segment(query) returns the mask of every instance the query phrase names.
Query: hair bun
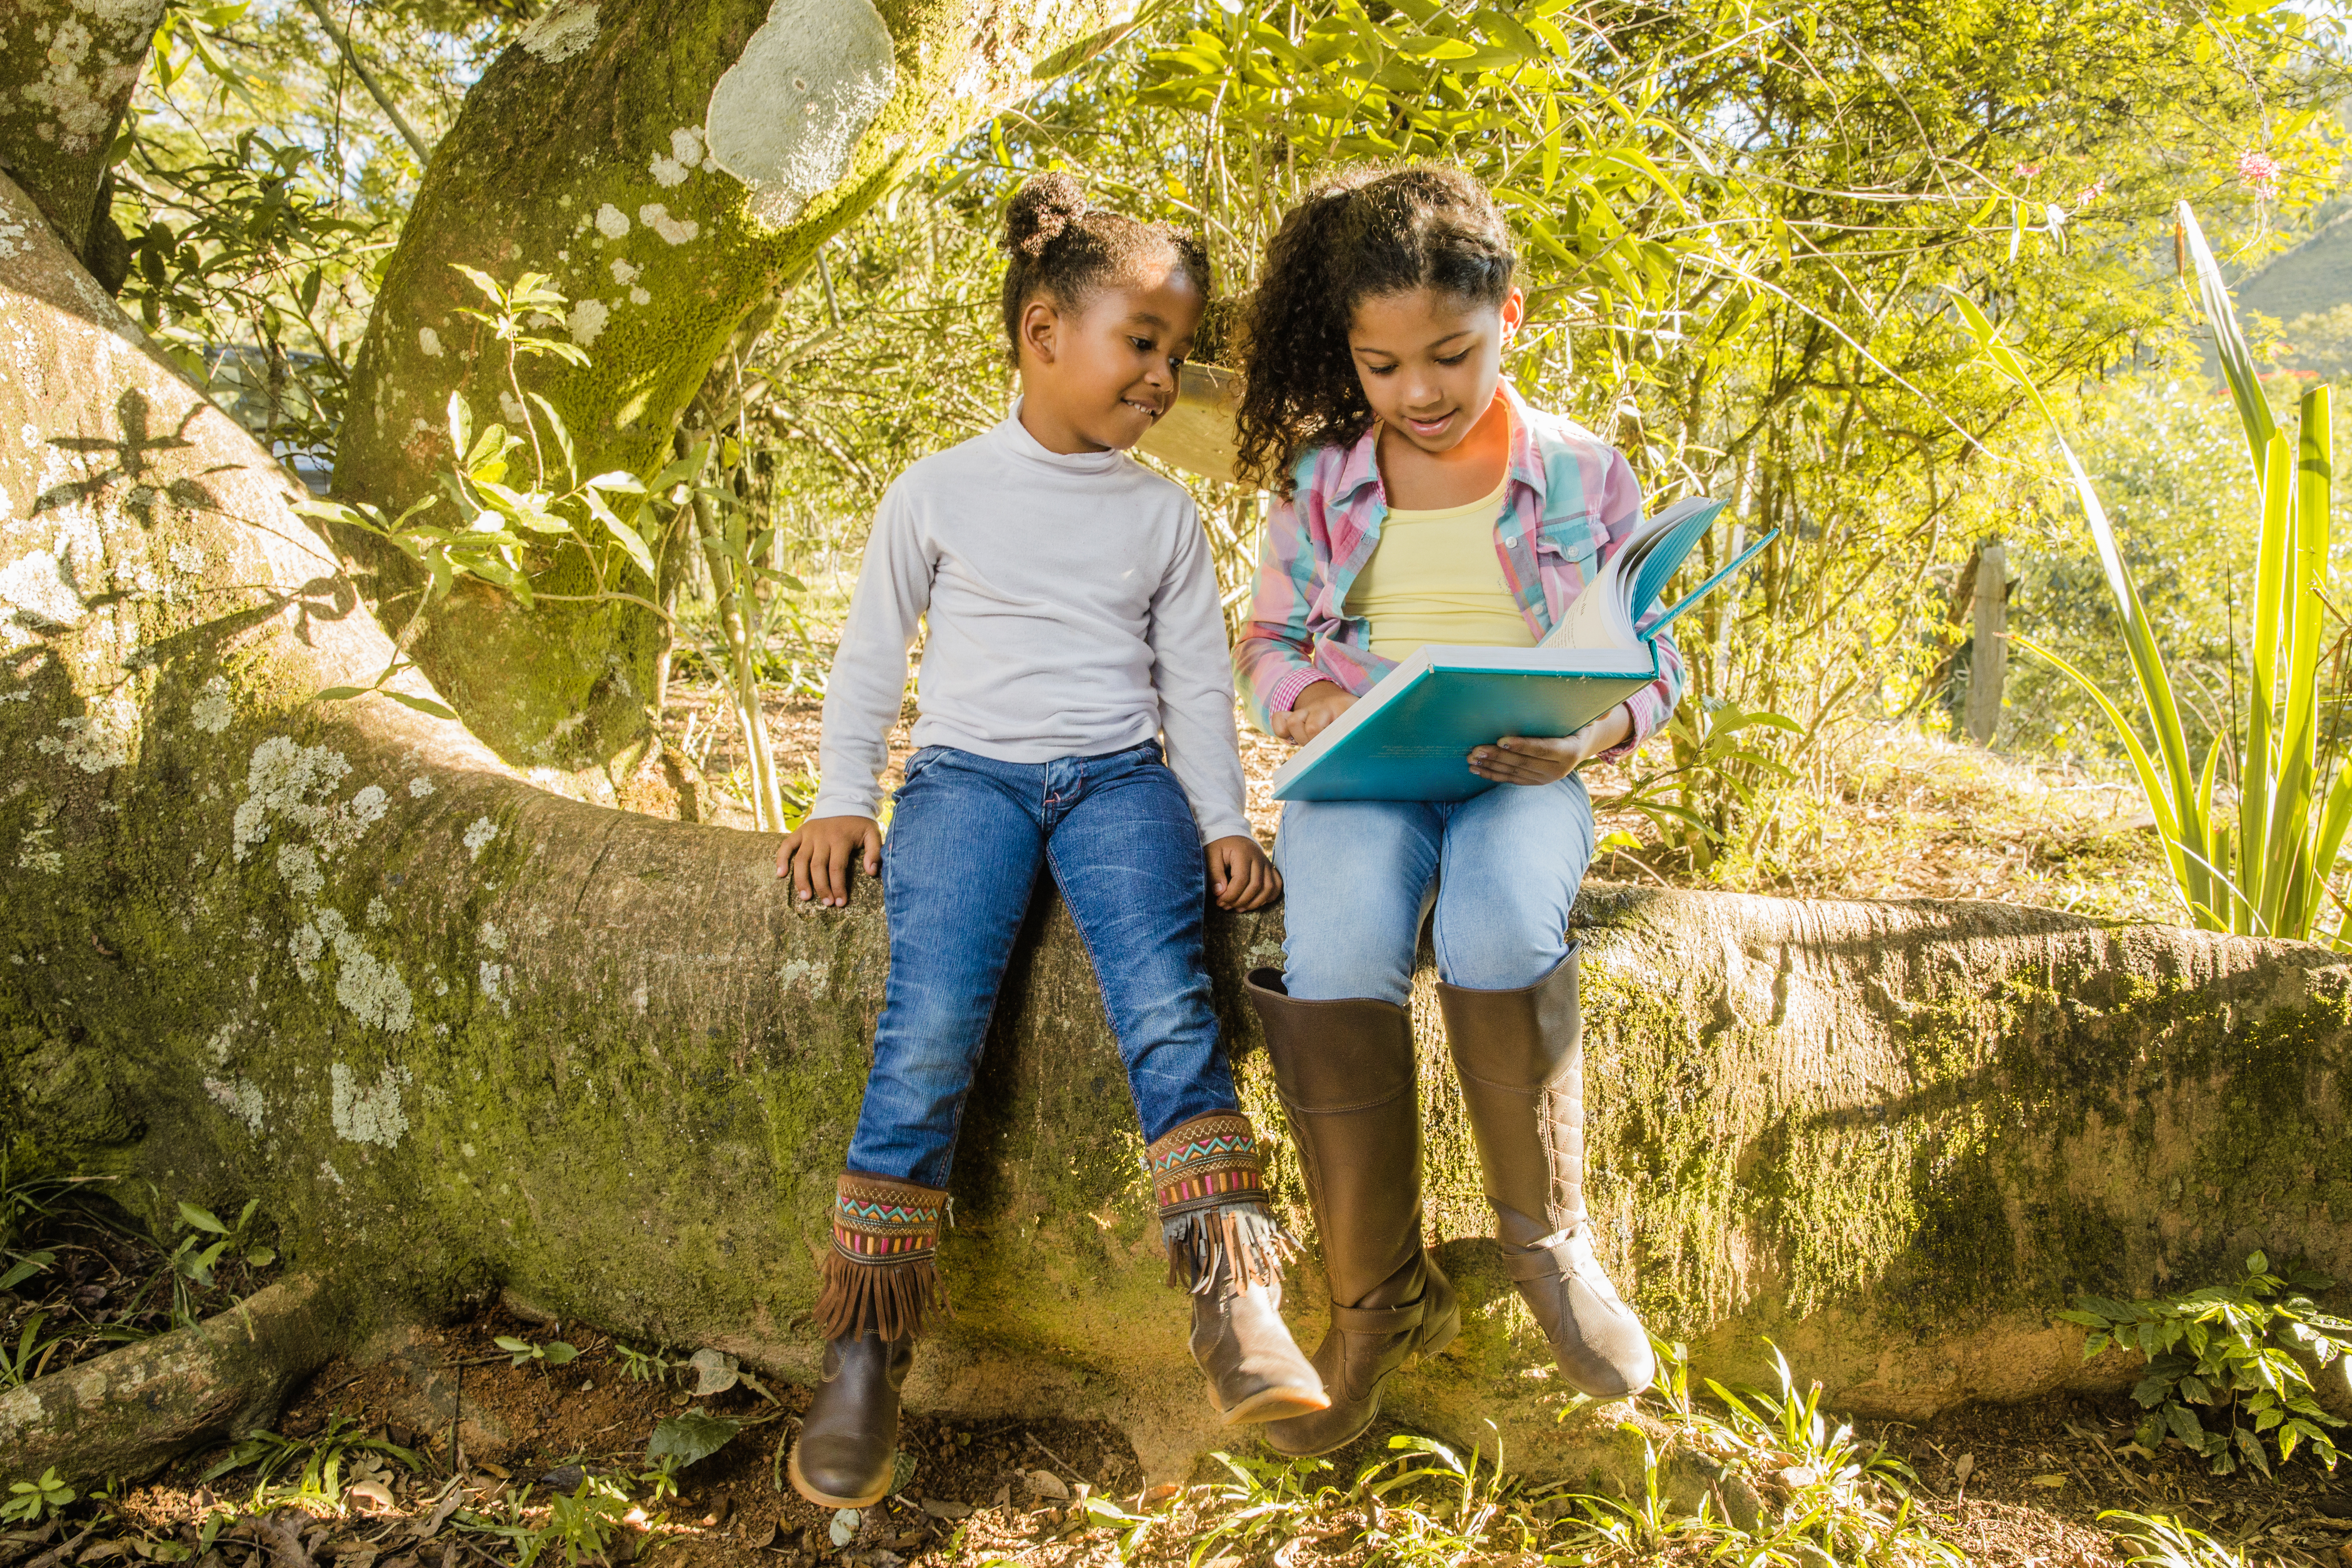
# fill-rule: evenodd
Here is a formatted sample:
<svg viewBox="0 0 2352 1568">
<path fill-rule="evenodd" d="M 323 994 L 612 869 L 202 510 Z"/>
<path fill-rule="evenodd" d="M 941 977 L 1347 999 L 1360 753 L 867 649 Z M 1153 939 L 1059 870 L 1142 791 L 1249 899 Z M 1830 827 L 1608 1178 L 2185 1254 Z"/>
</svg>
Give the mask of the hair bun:
<svg viewBox="0 0 2352 1568">
<path fill-rule="evenodd" d="M 1078 182 L 1067 173 L 1055 172 L 1034 175 L 1021 185 L 1007 207 L 1003 247 L 1010 254 L 1033 259 L 1041 257 L 1053 241 L 1085 216 L 1088 207 Z"/>
</svg>

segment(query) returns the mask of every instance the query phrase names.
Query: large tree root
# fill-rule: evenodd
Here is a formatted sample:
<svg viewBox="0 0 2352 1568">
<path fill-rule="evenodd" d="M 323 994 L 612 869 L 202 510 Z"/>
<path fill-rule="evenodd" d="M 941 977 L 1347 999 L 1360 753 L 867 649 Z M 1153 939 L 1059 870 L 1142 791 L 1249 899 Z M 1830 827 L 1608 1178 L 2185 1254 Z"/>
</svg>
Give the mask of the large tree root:
<svg viewBox="0 0 2352 1568">
<path fill-rule="evenodd" d="M 352 1319 L 346 1297 L 310 1274 L 280 1280 L 204 1322 L 138 1342 L 0 1394 L 0 1478 L 36 1477 L 51 1468 L 74 1486 L 118 1476 L 139 1476 L 200 1445 L 268 1426 L 297 1383 L 352 1343 Z"/>
</svg>

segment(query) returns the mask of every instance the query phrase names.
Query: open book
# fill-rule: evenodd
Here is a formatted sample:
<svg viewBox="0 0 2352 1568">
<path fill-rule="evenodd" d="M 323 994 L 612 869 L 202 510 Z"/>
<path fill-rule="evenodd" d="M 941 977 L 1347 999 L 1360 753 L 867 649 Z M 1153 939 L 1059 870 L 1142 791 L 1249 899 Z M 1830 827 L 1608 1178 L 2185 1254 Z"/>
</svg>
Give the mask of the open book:
<svg viewBox="0 0 2352 1568">
<path fill-rule="evenodd" d="M 1726 503 L 1698 497 L 1678 502 L 1646 519 L 1572 604 L 1543 643 L 1532 648 L 1427 645 L 1397 667 L 1275 773 L 1273 794 L 1282 800 L 1462 800 L 1495 786 L 1469 770 L 1468 752 L 1506 735 L 1558 738 L 1579 730 L 1658 678 L 1654 637 L 1774 538 L 1769 532 L 1645 627 L 1638 625 Z"/>
</svg>

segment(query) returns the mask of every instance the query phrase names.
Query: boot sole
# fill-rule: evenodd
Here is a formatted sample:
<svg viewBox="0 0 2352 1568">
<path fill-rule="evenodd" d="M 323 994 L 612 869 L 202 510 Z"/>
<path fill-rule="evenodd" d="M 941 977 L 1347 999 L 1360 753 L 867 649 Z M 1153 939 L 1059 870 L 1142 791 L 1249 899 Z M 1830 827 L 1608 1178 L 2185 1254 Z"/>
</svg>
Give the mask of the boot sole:
<svg viewBox="0 0 2352 1568">
<path fill-rule="evenodd" d="M 1275 1441 L 1270 1435 L 1261 1435 L 1268 1447 L 1288 1458 L 1314 1458 L 1338 1450 L 1358 1440 L 1377 1421 L 1380 1409 L 1379 1393 L 1376 1389 L 1365 1421 L 1353 1431 L 1329 1443 L 1312 1448 L 1287 1448 Z M 1459 1302 L 1433 1330 L 1424 1330 L 1409 1360 L 1433 1355 L 1444 1350 L 1458 1334 L 1460 1324 Z"/>
<path fill-rule="evenodd" d="M 1261 1391 L 1221 1414 L 1223 1426 L 1258 1424 L 1317 1413 L 1330 1406 L 1328 1395 L 1300 1388 L 1277 1387 Z"/>
<path fill-rule="evenodd" d="M 788 1458 L 787 1468 L 789 1480 L 794 1490 L 806 1500 L 822 1508 L 863 1510 L 879 1502 L 888 1494 L 888 1477 L 869 1495 L 859 1497 L 835 1496 L 815 1488 L 806 1480 L 800 1468 L 796 1443 Z"/>
</svg>

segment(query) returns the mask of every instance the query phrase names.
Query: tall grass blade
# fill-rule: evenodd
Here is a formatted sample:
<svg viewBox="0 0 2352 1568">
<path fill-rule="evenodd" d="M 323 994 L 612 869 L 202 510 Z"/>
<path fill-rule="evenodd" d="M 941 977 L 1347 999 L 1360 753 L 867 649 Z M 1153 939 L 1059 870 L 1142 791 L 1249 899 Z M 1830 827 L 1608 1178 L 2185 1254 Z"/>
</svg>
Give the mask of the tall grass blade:
<svg viewBox="0 0 2352 1568">
<path fill-rule="evenodd" d="M 2227 285 L 2189 203 L 2183 200 L 2177 206 L 2177 217 L 2197 279 L 2201 308 L 2214 336 L 2218 358 L 2247 438 L 2255 483 L 2263 484 L 2266 455 L 2275 424 L 2260 384 L 2251 352 L 2234 314 Z"/>
</svg>

